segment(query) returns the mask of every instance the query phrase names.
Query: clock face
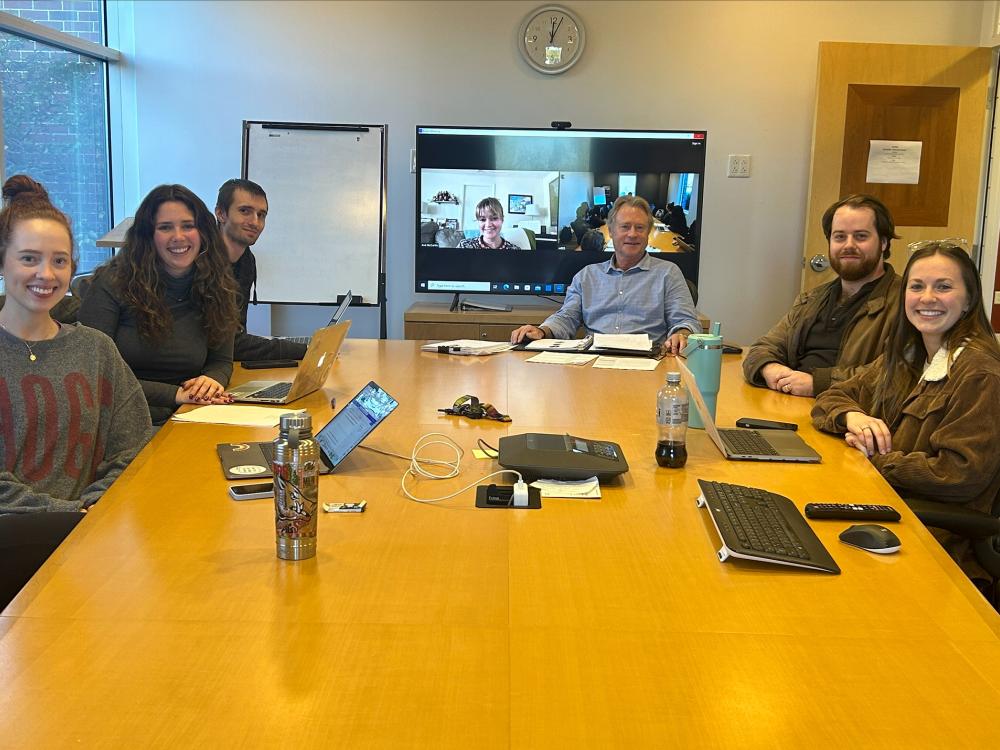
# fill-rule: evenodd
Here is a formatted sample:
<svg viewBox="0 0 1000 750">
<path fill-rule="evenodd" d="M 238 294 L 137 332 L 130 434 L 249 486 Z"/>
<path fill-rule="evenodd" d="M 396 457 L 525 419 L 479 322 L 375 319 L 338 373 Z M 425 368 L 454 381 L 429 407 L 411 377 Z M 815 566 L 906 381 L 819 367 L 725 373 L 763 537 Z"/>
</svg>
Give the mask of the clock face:
<svg viewBox="0 0 1000 750">
<path fill-rule="evenodd" d="M 528 64 L 542 73 L 551 74 L 562 73 L 578 61 L 581 57 L 585 41 L 585 32 L 582 24 L 575 14 L 561 6 L 548 5 L 531 12 L 522 24 L 519 42 L 521 52 Z"/>
</svg>

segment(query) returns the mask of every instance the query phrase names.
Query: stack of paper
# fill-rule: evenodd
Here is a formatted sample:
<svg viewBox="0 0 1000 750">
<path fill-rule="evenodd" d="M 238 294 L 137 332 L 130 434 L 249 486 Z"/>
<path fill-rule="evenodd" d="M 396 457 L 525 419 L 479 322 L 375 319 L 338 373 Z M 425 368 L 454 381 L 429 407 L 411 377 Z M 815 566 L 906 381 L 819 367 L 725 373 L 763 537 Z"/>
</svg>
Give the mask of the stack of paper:
<svg viewBox="0 0 1000 750">
<path fill-rule="evenodd" d="M 483 356 L 512 350 L 513 345 L 507 342 L 495 342 L 464 339 L 425 344 L 421 347 L 422 351 L 461 355 Z"/>
<path fill-rule="evenodd" d="M 257 427 L 274 427 L 278 426 L 281 414 L 292 413 L 305 413 L 303 409 L 292 409 L 285 407 L 274 407 L 243 405 L 206 405 L 181 413 L 176 413 L 171 417 L 171 421 L 194 423 L 231 425 Z"/>
<path fill-rule="evenodd" d="M 543 352 L 525 360 L 530 363 L 558 364 L 563 365 L 586 365 L 598 355 L 588 354 L 580 354 L 556 352 Z"/>
<path fill-rule="evenodd" d="M 656 369 L 660 362 L 655 359 L 630 357 L 621 357 L 599 356 L 594 364 L 594 368 L 601 369 L 636 370 L 651 371 Z"/>
<path fill-rule="evenodd" d="M 593 341 L 593 336 L 588 336 L 582 339 L 540 339 L 532 341 L 525 346 L 525 350 L 560 351 L 583 351 L 587 349 Z"/>
<path fill-rule="evenodd" d="M 582 480 L 571 481 L 540 479 L 532 482 L 531 486 L 539 489 L 541 497 L 549 498 L 598 499 L 602 497 L 597 476 Z"/>
<path fill-rule="evenodd" d="M 600 351 L 648 353 L 652 351 L 652 342 L 648 334 L 595 334 L 592 349 L 594 351 Z"/>
</svg>

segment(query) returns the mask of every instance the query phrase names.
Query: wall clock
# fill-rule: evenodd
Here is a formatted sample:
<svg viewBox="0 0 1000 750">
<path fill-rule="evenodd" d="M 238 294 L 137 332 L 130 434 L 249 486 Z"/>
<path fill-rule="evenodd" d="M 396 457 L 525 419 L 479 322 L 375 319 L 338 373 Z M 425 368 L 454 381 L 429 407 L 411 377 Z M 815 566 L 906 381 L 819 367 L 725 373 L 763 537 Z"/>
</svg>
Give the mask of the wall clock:
<svg viewBox="0 0 1000 750">
<path fill-rule="evenodd" d="M 519 45 L 522 56 L 529 65 L 540 72 L 547 74 L 558 74 L 564 72 L 574 65 L 581 57 L 585 46 L 585 29 L 578 16 L 573 12 L 562 6 L 556 5 L 544 5 L 529 13 L 521 25 Z"/>
</svg>

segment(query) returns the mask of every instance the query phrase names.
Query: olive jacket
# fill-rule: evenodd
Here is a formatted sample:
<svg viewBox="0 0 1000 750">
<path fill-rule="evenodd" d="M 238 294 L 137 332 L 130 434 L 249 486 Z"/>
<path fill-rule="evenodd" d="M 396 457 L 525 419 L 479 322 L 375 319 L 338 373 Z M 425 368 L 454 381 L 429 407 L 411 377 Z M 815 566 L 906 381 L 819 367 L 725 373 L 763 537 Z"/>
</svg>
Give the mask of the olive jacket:
<svg viewBox="0 0 1000 750">
<path fill-rule="evenodd" d="M 844 331 L 836 365 L 831 368 L 818 368 L 813 373 L 814 396 L 820 394 L 833 384 L 850 378 L 859 368 L 875 359 L 879 354 L 897 318 L 901 278 L 887 262 L 884 266 L 885 272 L 872 291 L 868 299 L 859 309 Z M 777 362 L 796 370 L 805 352 L 805 341 L 810 328 L 822 312 L 829 293 L 842 282 L 839 278 L 827 284 L 800 294 L 789 311 L 773 328 L 750 347 L 743 363 L 744 376 L 748 383 L 758 386 L 767 386 L 760 370 L 768 363 Z"/>
</svg>

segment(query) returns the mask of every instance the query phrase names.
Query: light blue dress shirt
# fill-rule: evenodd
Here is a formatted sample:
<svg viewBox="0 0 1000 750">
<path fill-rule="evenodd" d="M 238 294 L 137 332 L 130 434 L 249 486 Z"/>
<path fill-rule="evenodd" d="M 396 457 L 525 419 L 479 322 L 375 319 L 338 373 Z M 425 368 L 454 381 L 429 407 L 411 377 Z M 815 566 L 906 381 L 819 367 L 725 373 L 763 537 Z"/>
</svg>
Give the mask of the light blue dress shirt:
<svg viewBox="0 0 1000 750">
<path fill-rule="evenodd" d="M 613 265 L 613 260 L 586 266 L 575 275 L 568 289 L 563 306 L 541 324 L 550 330 L 554 338 L 572 339 L 581 323 L 588 333 L 627 334 L 647 333 L 654 342 L 660 342 L 679 329 L 685 328 L 694 333 L 701 330 L 690 292 L 680 269 L 671 262 L 651 257 L 648 252 L 638 264 L 624 272 Z"/>
</svg>

